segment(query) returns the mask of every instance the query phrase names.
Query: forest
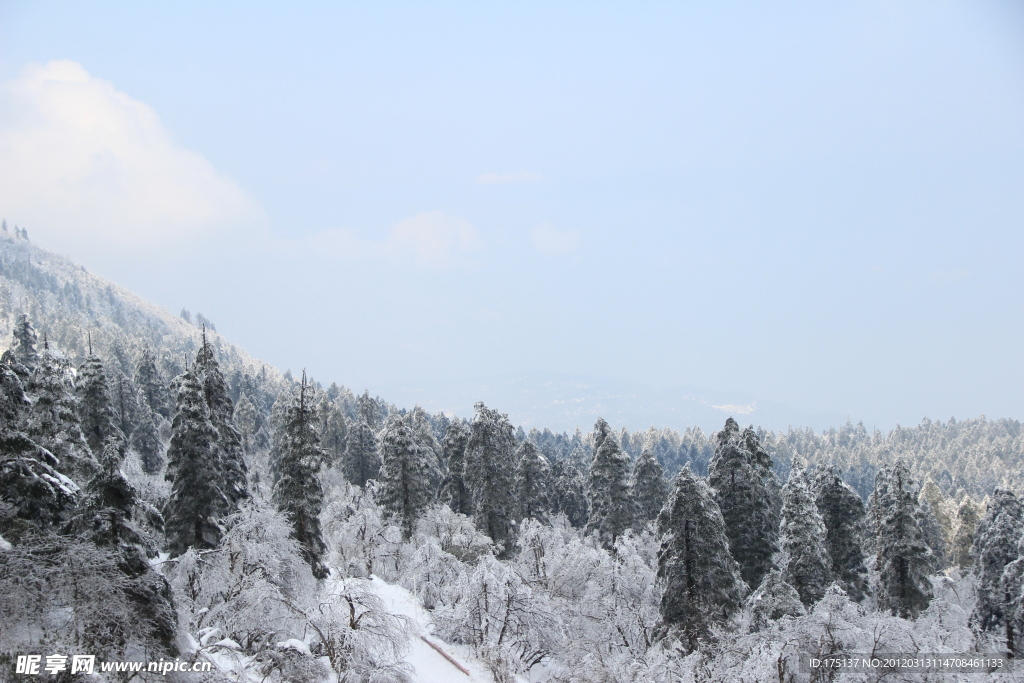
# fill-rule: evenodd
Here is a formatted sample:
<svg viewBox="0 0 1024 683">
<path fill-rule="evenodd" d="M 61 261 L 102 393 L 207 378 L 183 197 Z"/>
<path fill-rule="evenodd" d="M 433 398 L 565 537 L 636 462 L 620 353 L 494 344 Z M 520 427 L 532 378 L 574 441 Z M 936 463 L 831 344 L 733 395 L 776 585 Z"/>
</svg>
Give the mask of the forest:
<svg viewBox="0 0 1024 683">
<path fill-rule="evenodd" d="M 571 433 L 517 427 L 498 407 L 477 403 L 473 417 L 436 414 L 265 365 L 222 337 L 201 313 L 171 314 L 29 242 L 27 231 L 1 224 L 0 233 L 0 478 L 0 680 L 428 681 L 409 656 L 423 642 L 452 661 L 446 680 L 537 681 L 879 681 L 1014 680 L 1013 663 L 1024 651 L 1024 435 L 1019 420 L 978 418 L 923 422 L 882 432 L 849 422 L 823 432 L 794 428 L 778 433 L 724 418 L 721 430 L 613 425 L 598 417 Z M 42 671 L 37 677 L 18 670 L 20 656 L 94 654 L 97 661 L 209 662 L 209 671 L 159 673 Z M 967 657 L 971 665 L 838 671 L 810 663 L 890 656 L 913 658 Z"/>
</svg>

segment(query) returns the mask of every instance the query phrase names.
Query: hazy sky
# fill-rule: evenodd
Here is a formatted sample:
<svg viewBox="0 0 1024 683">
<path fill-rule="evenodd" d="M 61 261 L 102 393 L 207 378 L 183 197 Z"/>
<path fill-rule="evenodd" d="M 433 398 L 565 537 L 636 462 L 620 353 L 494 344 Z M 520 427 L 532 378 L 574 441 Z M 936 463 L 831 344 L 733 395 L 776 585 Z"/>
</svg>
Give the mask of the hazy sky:
<svg viewBox="0 0 1024 683">
<path fill-rule="evenodd" d="M 556 372 L 641 382 L 658 388 L 693 384 L 887 425 L 954 416 L 1024 417 L 1024 5 L 1016 2 L 927 2 L 166 3 L 0 2 L 0 215 L 29 229 L 30 237 L 172 310 L 202 311 L 226 336 L 270 363 L 362 389 L 408 381 Z"/>
</svg>

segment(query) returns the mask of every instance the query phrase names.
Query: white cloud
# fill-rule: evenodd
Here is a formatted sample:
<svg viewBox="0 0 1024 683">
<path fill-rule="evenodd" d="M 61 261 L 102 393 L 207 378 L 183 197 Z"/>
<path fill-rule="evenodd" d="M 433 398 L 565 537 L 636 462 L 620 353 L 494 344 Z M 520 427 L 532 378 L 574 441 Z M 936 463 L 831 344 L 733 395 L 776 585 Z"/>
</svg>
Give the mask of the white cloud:
<svg viewBox="0 0 1024 683">
<path fill-rule="evenodd" d="M 111 83 L 91 76 L 81 65 L 68 59 L 26 66 L 19 78 L 0 84 L 0 109 L 6 110 L 0 126 L 0 210 L 9 221 L 25 225 L 35 234 L 54 240 L 128 248 L 162 246 L 188 241 L 198 235 L 266 223 L 260 206 L 234 182 L 220 173 L 200 154 L 175 144 L 152 108 L 115 89 Z"/>
<path fill-rule="evenodd" d="M 734 405 L 730 404 L 724 405 L 712 405 L 711 407 L 727 413 L 739 415 L 748 415 L 752 413 L 756 410 L 756 402 L 746 405 Z"/>
<path fill-rule="evenodd" d="M 483 173 L 476 178 L 476 183 L 485 185 L 498 184 L 506 184 L 532 182 L 536 182 L 544 180 L 543 176 L 525 171 L 503 173 L 487 172 Z"/>
<path fill-rule="evenodd" d="M 393 225 L 382 239 L 372 240 L 363 238 L 353 230 L 343 229 L 322 230 L 298 239 L 275 239 L 275 249 L 292 257 L 300 258 L 304 255 L 314 255 L 331 259 L 353 259 L 383 261 L 402 264 L 409 263 L 428 269 L 442 269 L 466 262 L 483 244 L 474 226 L 464 219 L 439 212 L 425 212 L 402 220 Z"/>
<path fill-rule="evenodd" d="M 559 231 L 547 223 L 541 223 L 532 231 L 532 239 L 534 247 L 542 254 L 549 255 L 565 254 L 575 249 L 580 240 L 580 230 Z"/>
</svg>

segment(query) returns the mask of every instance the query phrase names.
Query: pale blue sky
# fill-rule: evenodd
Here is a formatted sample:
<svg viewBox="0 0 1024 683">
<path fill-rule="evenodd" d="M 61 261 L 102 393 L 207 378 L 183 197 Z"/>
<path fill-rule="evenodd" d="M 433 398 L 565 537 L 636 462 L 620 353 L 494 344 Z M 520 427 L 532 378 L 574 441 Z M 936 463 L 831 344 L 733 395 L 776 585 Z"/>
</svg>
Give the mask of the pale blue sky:
<svg viewBox="0 0 1024 683">
<path fill-rule="evenodd" d="M 356 388 L 550 371 L 637 382 L 660 388 L 687 384 L 888 426 L 924 417 L 1024 417 L 1024 7 L 1015 2 L 645 3 L 82 3 L 0 2 L 0 165 L 0 215 L 28 228 L 32 237 L 176 312 L 183 305 L 214 320 L 220 331 L 268 362 Z"/>
</svg>

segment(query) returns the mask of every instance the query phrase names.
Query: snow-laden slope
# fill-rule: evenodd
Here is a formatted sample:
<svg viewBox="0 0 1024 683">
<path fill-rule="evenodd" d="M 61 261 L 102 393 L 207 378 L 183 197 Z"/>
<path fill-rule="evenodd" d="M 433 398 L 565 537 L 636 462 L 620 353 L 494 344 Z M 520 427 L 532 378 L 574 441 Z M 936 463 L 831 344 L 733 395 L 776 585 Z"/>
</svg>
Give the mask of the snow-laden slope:
<svg viewBox="0 0 1024 683">
<path fill-rule="evenodd" d="M 486 664 L 474 658 L 464 646 L 449 644 L 434 635 L 429 613 L 422 607 L 417 598 L 406 589 L 396 584 L 390 584 L 374 576 L 370 580 L 390 613 L 406 617 L 409 621 L 411 629 L 410 648 L 405 660 L 413 669 L 411 678 L 414 683 L 494 683 Z M 445 657 L 442 652 L 447 654 L 454 662 Z"/>
</svg>

